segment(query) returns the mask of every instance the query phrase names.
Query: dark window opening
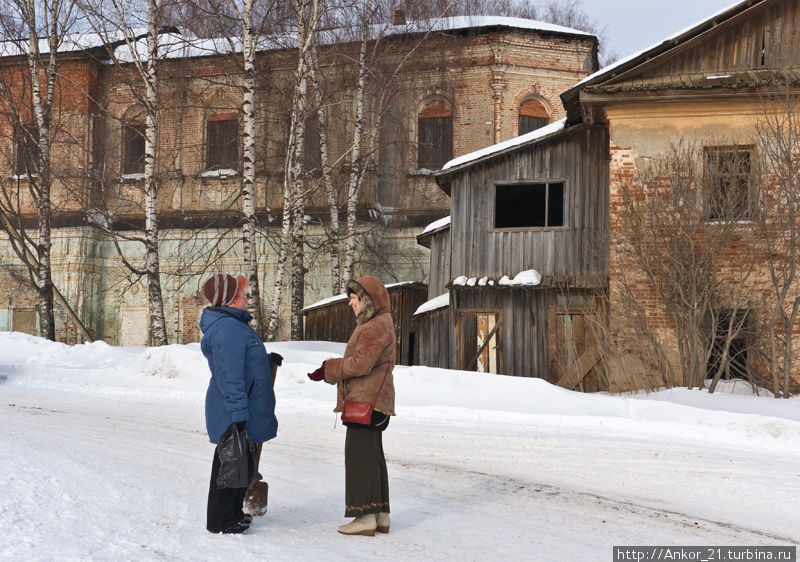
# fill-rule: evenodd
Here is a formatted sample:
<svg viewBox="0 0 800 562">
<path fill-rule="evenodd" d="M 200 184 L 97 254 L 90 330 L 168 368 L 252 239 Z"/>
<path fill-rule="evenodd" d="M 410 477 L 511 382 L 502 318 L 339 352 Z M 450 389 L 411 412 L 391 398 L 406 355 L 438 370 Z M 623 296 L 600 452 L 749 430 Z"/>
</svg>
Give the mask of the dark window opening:
<svg viewBox="0 0 800 562">
<path fill-rule="evenodd" d="M 713 328 L 713 345 L 706 368 L 706 378 L 713 378 L 722 366 L 721 380 L 740 379 L 749 379 L 749 350 L 753 336 L 751 316 L 748 310 L 744 309 L 733 310 L 729 309 L 724 309 L 717 312 L 714 324 L 708 318 L 706 328 L 710 336 Z M 728 346 L 727 355 L 725 353 L 726 342 Z M 723 357 L 727 357 L 723 364 Z"/>
<path fill-rule="evenodd" d="M 418 135 L 417 168 L 437 170 L 453 157 L 453 127 L 452 116 L 448 104 L 440 99 L 428 103 L 418 117 Z"/>
<path fill-rule="evenodd" d="M 123 174 L 140 174 L 144 173 L 145 152 L 145 125 L 140 123 L 129 123 L 124 127 L 123 148 Z"/>
<path fill-rule="evenodd" d="M 28 124 L 15 129 L 14 135 L 15 155 L 15 163 L 14 174 L 18 176 L 31 175 L 37 175 L 41 151 L 40 150 L 38 128 L 35 124 Z"/>
<path fill-rule="evenodd" d="M 303 166 L 305 174 L 321 174 L 322 170 L 321 145 L 319 121 L 317 112 L 313 112 L 306 117 L 305 123 L 303 143 Z"/>
<path fill-rule="evenodd" d="M 495 228 L 560 227 L 564 226 L 564 182 L 550 182 L 548 183 L 538 183 L 496 186 L 495 201 Z"/>
<path fill-rule="evenodd" d="M 751 149 L 747 147 L 742 148 L 730 147 L 705 147 L 706 210 L 709 220 L 744 220 L 750 218 Z"/>
<path fill-rule="evenodd" d="M 519 112 L 518 135 L 522 135 L 540 128 L 550 123 L 550 117 L 545 107 L 538 101 L 534 99 L 524 100 L 520 105 Z"/>
<path fill-rule="evenodd" d="M 207 122 L 206 155 L 206 169 L 237 169 L 238 165 L 238 119 L 234 116 L 210 116 Z"/>
</svg>

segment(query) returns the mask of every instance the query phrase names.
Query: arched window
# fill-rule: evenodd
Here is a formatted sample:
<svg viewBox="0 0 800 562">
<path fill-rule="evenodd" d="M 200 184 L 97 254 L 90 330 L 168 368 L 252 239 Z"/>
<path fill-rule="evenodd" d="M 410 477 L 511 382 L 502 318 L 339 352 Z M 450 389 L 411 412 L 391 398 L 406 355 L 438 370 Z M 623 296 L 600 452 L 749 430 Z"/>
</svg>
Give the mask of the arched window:
<svg viewBox="0 0 800 562">
<path fill-rule="evenodd" d="M 39 135 L 39 130 L 37 124 L 33 122 L 30 122 L 14 128 L 14 139 L 15 161 L 14 174 L 17 176 L 25 176 L 26 174 L 37 175 L 40 156 Z"/>
<path fill-rule="evenodd" d="M 427 103 L 418 116 L 418 135 L 417 168 L 422 169 L 439 169 L 453 157 L 453 132 L 452 115 L 449 104 L 445 101 L 436 99 Z"/>
<path fill-rule="evenodd" d="M 140 117 L 128 121 L 124 124 L 122 138 L 122 174 L 144 174 L 145 138 L 145 125 Z"/>
<path fill-rule="evenodd" d="M 239 129 L 238 116 L 236 112 L 226 112 L 224 113 L 215 113 L 208 116 L 206 120 L 206 169 L 238 169 L 238 145 Z"/>
<path fill-rule="evenodd" d="M 550 117 L 547 110 L 541 102 L 533 98 L 529 98 L 522 101 L 519 108 L 519 116 L 518 135 L 522 135 L 547 125 L 550 121 Z"/>
</svg>

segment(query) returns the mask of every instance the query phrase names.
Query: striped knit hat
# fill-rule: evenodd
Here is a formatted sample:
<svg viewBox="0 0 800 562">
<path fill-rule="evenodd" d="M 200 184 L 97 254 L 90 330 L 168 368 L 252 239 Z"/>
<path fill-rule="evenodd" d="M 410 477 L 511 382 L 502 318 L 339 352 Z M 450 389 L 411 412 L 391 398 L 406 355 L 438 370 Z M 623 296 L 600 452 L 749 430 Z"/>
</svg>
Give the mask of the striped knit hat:
<svg viewBox="0 0 800 562">
<path fill-rule="evenodd" d="M 212 306 L 227 306 L 233 301 L 239 288 L 239 279 L 227 274 L 218 273 L 211 276 L 203 285 L 203 293 Z"/>
</svg>

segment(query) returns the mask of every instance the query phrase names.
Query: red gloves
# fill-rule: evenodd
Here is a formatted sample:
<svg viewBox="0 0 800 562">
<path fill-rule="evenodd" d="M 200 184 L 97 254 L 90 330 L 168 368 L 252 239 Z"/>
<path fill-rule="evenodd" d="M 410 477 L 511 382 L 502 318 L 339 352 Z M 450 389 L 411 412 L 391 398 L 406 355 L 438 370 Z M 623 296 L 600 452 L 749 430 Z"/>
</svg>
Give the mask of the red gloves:
<svg viewBox="0 0 800 562">
<path fill-rule="evenodd" d="M 307 374 L 308 378 L 313 381 L 322 381 L 324 378 L 325 370 L 324 361 L 321 367 L 312 372 Z"/>
</svg>

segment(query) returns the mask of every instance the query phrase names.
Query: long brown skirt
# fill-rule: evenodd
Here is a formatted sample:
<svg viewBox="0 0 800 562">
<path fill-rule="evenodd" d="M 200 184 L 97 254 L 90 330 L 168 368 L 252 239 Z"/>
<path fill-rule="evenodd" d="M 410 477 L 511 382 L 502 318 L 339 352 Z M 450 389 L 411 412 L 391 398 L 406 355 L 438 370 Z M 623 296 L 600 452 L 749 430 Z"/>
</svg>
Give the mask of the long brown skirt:
<svg viewBox="0 0 800 562">
<path fill-rule="evenodd" d="M 345 447 L 346 488 L 345 493 L 346 508 L 345 517 L 356 517 L 372 513 L 389 512 L 389 497 L 388 474 L 382 444 L 382 432 L 353 426 L 347 428 Z"/>
</svg>

